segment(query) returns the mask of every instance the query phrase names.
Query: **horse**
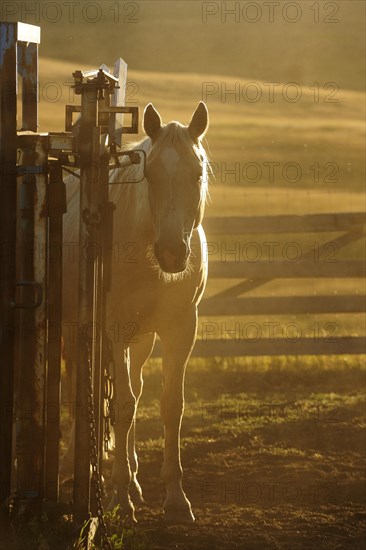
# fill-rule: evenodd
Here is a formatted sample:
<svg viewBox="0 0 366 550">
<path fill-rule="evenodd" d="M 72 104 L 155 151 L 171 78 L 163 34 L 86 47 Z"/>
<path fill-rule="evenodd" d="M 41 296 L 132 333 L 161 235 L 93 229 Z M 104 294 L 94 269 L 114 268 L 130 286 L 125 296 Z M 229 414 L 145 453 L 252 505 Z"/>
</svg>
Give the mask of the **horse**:
<svg viewBox="0 0 366 550">
<path fill-rule="evenodd" d="M 112 266 L 111 286 L 107 302 L 107 329 L 113 331 L 113 355 L 117 360 L 115 376 L 116 398 L 118 411 L 131 411 L 115 423 L 115 455 L 112 473 L 113 491 L 110 508 L 119 505 L 124 516 L 136 521 L 134 503 L 144 501 L 141 487 L 138 480 L 138 462 L 135 446 L 135 427 L 136 411 L 143 387 L 142 370 L 152 352 L 157 334 L 161 340 L 163 384 L 161 399 L 161 415 L 164 426 L 165 446 L 161 475 L 166 485 L 166 498 L 163 505 L 164 516 L 166 523 L 189 523 L 195 521 L 191 506 L 182 486 L 183 472 L 180 455 L 180 432 L 184 406 L 184 380 L 186 367 L 195 342 L 197 330 L 197 308 L 205 288 L 207 277 L 207 262 L 203 255 L 205 235 L 201 224 L 208 192 L 208 159 L 201 140 L 208 128 L 208 110 L 204 103 L 200 101 L 188 125 L 173 121 L 164 125 L 158 112 L 151 103 L 146 106 L 143 116 L 143 128 L 147 137 L 127 148 L 143 150 L 147 156 L 143 181 L 113 187 L 115 206 L 113 226 L 113 233 L 118 252 Z M 67 257 L 63 261 L 63 277 L 65 288 L 63 303 L 63 324 L 77 321 L 77 279 L 76 262 Z M 64 242 L 75 243 L 77 239 L 78 199 L 75 186 L 64 219 Z M 65 357 L 75 367 L 77 356 L 76 345 L 64 338 Z M 117 336 L 127 326 L 134 327 L 133 343 L 126 343 L 125 338 Z M 121 177 L 117 170 L 110 178 L 110 182 Z"/>
</svg>

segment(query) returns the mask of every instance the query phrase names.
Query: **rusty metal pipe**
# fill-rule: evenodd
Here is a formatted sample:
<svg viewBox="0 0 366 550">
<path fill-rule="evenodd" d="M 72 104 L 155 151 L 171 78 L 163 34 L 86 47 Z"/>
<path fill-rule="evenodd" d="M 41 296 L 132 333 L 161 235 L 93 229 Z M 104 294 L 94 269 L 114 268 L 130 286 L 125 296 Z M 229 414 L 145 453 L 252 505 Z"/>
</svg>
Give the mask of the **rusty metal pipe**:
<svg viewBox="0 0 366 550">
<path fill-rule="evenodd" d="M 81 88 L 81 115 L 79 139 L 80 167 L 80 184 L 79 275 L 78 334 L 78 356 L 76 389 L 77 397 L 75 423 L 74 502 L 74 513 L 75 521 L 80 524 L 87 518 L 90 507 L 90 458 L 87 391 L 88 383 L 88 353 L 92 353 L 95 335 L 94 299 L 96 227 L 99 221 L 100 214 L 98 202 L 99 154 L 100 130 L 97 125 L 97 88 L 93 82 L 87 82 Z"/>
</svg>

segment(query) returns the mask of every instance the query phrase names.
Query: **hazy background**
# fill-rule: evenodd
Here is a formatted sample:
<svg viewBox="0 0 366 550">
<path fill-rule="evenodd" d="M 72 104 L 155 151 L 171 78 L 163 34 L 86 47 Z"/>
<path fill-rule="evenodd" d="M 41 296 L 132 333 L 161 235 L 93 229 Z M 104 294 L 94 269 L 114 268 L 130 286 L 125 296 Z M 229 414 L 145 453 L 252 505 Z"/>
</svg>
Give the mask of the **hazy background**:
<svg viewBox="0 0 366 550">
<path fill-rule="evenodd" d="M 341 88 L 364 90 L 364 25 L 365 5 L 363 1 L 347 0 L 332 2 L 300 0 L 292 8 L 282 0 L 279 6 L 273 5 L 273 23 L 270 22 L 270 6 L 265 1 L 257 2 L 258 9 L 249 6 L 250 2 L 236 2 L 242 8 L 236 17 L 227 13 L 235 8 L 235 2 L 226 2 L 227 12 L 221 6 L 221 2 L 212 2 L 169 0 L 149 0 L 133 2 L 114 2 L 107 0 L 100 2 L 101 12 L 90 6 L 83 12 L 81 6 L 91 2 L 77 2 L 74 11 L 74 23 L 69 23 L 67 15 L 73 11 L 59 0 L 63 8 L 63 18 L 55 23 L 42 22 L 42 52 L 49 57 L 86 63 L 95 62 L 104 62 L 120 53 L 132 68 L 138 70 L 181 72 L 227 75 L 252 79 L 271 80 L 275 82 L 295 81 L 308 86 L 317 81 L 321 82 L 336 81 Z M 43 14 L 50 19 L 56 19 L 56 11 L 49 8 Z M 102 17 L 94 24 L 88 21 L 99 17 L 102 12 Z M 284 19 L 295 20 L 300 17 L 299 21 L 292 23 Z M 218 10 L 211 15 L 206 13 Z M 247 20 L 257 20 L 251 23 Z"/>
<path fill-rule="evenodd" d="M 165 122 L 174 119 L 187 123 L 198 100 L 205 99 L 210 111 L 211 125 L 208 137 L 218 191 L 220 184 L 245 184 L 245 189 L 271 185 L 271 192 L 280 193 L 282 187 L 290 187 L 292 192 L 305 187 L 314 194 L 363 190 L 364 165 L 365 3 L 359 0 L 278 2 L 247 2 L 153 1 L 119 2 L 108 0 L 97 2 L 55 2 L 2 2 L 2 20 L 16 19 L 42 26 L 41 55 L 40 130 L 63 130 L 65 103 L 79 102 L 70 92 L 71 73 L 76 69 L 113 63 L 117 57 L 122 56 L 129 65 L 129 84 L 127 88 L 127 104 L 140 106 L 141 111 L 149 100 L 159 109 Z M 280 162 L 275 168 L 274 181 L 270 177 L 268 163 Z M 300 165 L 300 177 L 293 169 L 285 170 L 288 163 Z M 353 208 L 348 197 L 347 207 L 342 199 L 340 208 Z M 301 96 L 297 102 L 291 100 L 298 92 Z M 248 172 L 248 163 L 255 164 Z"/>
</svg>

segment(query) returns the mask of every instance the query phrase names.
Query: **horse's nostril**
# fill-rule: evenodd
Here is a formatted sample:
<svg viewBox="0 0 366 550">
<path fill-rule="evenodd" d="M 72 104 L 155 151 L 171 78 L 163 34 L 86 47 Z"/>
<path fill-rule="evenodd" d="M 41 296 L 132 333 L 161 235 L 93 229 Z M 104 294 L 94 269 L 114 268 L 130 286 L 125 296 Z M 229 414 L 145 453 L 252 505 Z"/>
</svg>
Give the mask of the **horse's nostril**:
<svg viewBox="0 0 366 550">
<path fill-rule="evenodd" d="M 188 255 L 188 248 L 184 240 L 178 243 L 178 244 L 163 246 L 157 241 L 154 245 L 154 253 L 157 259 L 163 256 L 167 253 L 172 257 L 177 259 L 184 258 Z"/>
</svg>

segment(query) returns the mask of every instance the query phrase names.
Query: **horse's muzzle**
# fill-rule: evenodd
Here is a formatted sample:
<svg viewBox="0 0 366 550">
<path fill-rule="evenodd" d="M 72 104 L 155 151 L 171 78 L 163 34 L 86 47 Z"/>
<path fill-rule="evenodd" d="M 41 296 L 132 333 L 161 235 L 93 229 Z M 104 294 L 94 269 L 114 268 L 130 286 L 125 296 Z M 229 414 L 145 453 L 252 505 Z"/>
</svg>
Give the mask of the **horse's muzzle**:
<svg viewBox="0 0 366 550">
<path fill-rule="evenodd" d="M 165 272 L 170 273 L 177 273 L 185 271 L 187 265 L 187 261 L 189 253 L 189 249 L 186 243 L 182 240 L 181 242 L 174 246 L 170 245 L 166 245 L 156 242 L 154 246 L 154 253 L 157 260 L 159 264 L 161 269 Z"/>
</svg>

